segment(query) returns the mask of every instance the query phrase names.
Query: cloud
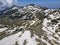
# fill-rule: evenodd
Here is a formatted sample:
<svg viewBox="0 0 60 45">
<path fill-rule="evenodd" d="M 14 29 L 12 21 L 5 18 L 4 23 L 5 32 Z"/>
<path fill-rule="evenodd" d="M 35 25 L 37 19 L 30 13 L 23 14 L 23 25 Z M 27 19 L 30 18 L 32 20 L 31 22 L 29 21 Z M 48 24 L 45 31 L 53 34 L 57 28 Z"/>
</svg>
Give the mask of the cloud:
<svg viewBox="0 0 60 45">
<path fill-rule="evenodd" d="M 5 8 L 10 7 L 14 5 L 17 5 L 18 0 L 0 0 L 0 10 L 4 10 Z"/>
<path fill-rule="evenodd" d="M 5 0 L 5 2 L 9 5 L 13 5 L 14 1 L 13 3 L 13 0 Z"/>
<path fill-rule="evenodd" d="M 9 6 L 16 5 L 16 3 L 19 1 L 17 0 L 0 0 L 1 4 L 1 5 L 5 5 Z"/>
</svg>

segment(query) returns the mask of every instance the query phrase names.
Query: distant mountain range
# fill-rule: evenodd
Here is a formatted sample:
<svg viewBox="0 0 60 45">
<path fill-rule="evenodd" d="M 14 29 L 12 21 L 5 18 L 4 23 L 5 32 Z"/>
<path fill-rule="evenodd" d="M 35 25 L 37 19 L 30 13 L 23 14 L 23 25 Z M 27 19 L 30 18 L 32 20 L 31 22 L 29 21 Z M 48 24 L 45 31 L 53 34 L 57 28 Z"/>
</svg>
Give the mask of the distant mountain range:
<svg viewBox="0 0 60 45">
<path fill-rule="evenodd" d="M 13 5 L 9 7 L 10 6 L 4 6 L 0 7 L 0 14 L 1 14 L 5 11 L 9 10 L 15 7 L 20 8 L 29 7 L 27 6 L 32 6 L 37 8 L 48 9 L 48 8 L 40 6 L 41 5 L 30 4 L 29 5 L 23 6 L 19 6 Z"/>
</svg>

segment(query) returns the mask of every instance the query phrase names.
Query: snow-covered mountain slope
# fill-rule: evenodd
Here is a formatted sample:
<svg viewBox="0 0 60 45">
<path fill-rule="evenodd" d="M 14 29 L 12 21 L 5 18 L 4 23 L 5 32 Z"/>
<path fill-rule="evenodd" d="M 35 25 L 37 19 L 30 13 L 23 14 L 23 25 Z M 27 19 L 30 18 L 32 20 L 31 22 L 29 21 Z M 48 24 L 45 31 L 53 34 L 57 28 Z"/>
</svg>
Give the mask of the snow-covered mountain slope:
<svg viewBox="0 0 60 45">
<path fill-rule="evenodd" d="M 44 12 L 47 12 L 45 14 L 48 17 L 44 18 L 42 25 L 44 26 L 42 28 L 46 33 L 47 36 L 46 37 L 47 37 L 47 40 L 46 41 L 48 41 L 49 43 L 51 43 L 50 45 L 54 44 L 53 45 L 60 45 L 60 34 L 59 33 L 60 33 L 59 29 L 60 30 L 60 26 L 59 25 L 60 25 L 60 12 L 59 12 L 60 10 L 59 10 L 58 9 L 56 10 L 56 9 L 49 9 L 44 11 Z M 43 36 L 45 38 L 44 36 Z M 50 42 L 49 41 L 50 41 Z"/>
<path fill-rule="evenodd" d="M 0 45 L 60 45 L 60 10 L 58 9 L 49 9 L 37 6 L 38 5 L 29 4 L 31 5 L 24 6 L 26 7 L 21 7 L 13 6 L 13 7 L 8 9 L 8 10 L 3 11 L 3 14 L 0 15 L 1 16 L 0 19 Z"/>
</svg>

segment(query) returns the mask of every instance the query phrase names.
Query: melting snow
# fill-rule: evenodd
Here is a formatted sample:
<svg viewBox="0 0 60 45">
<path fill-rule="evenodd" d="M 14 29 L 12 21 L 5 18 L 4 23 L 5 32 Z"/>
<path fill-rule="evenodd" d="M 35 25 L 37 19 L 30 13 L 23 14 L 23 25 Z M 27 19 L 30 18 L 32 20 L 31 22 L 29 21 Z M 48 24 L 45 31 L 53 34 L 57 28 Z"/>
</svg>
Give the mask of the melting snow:
<svg viewBox="0 0 60 45">
<path fill-rule="evenodd" d="M 0 28 L 0 32 L 2 32 L 8 29 L 9 28 L 4 27 L 6 28 Z"/>
<path fill-rule="evenodd" d="M 15 44 L 16 40 L 17 41 L 19 45 L 23 45 L 24 41 L 26 40 L 27 41 L 26 45 L 37 45 L 37 43 L 35 39 L 35 37 L 31 37 L 31 35 L 30 31 L 26 31 L 22 34 L 22 32 L 19 32 L 15 34 L 8 37 L 6 37 L 1 40 L 0 41 L 0 45 L 11 45 Z M 20 36 L 21 34 L 21 37 L 18 36 Z"/>
<path fill-rule="evenodd" d="M 56 45 L 60 45 L 60 36 L 59 38 L 60 32 L 57 32 L 56 34 L 55 30 L 58 29 L 58 24 L 59 26 L 60 22 L 59 20 L 57 24 L 53 24 L 53 26 L 51 20 L 60 18 L 60 14 L 57 12 L 56 12 L 52 14 L 49 14 L 47 18 L 44 19 L 42 25 L 43 25 L 42 29 L 46 32 L 48 39 L 49 40 L 50 40 L 52 44 Z M 42 42 L 48 43 L 46 44 L 48 45 L 52 45 L 47 42 L 49 41 L 44 40 L 42 36 L 42 40 L 41 38 Z M 47 13 L 49 10 L 44 11 Z M 57 42 L 59 44 L 54 43 Z M 53 9 L 52 12 L 54 11 Z M 49 22 L 49 27 L 48 25 Z M 49 16 L 49 20 L 48 18 Z M 59 35 L 58 36 L 58 34 L 59 34 Z M 56 38 L 55 39 L 55 37 L 56 37 Z"/>
</svg>

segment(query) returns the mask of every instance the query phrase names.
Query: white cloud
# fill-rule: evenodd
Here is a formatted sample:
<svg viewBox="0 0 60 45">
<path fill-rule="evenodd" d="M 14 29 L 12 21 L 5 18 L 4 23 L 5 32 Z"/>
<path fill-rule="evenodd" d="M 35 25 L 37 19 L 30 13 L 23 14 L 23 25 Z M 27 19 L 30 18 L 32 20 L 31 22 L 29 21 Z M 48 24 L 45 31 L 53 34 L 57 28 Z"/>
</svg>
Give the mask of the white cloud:
<svg viewBox="0 0 60 45">
<path fill-rule="evenodd" d="M 13 3 L 13 0 L 5 0 L 7 4 L 8 3 L 10 5 L 14 4 Z"/>
<path fill-rule="evenodd" d="M 0 0 L 0 10 L 4 10 L 5 8 L 10 7 L 14 5 L 17 5 L 18 0 Z"/>
<path fill-rule="evenodd" d="M 1 3 L 2 1 L 2 5 L 11 6 L 17 3 L 18 0 L 0 0 Z"/>
</svg>

